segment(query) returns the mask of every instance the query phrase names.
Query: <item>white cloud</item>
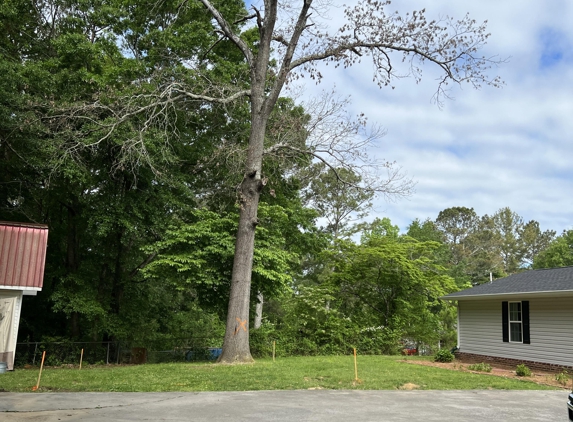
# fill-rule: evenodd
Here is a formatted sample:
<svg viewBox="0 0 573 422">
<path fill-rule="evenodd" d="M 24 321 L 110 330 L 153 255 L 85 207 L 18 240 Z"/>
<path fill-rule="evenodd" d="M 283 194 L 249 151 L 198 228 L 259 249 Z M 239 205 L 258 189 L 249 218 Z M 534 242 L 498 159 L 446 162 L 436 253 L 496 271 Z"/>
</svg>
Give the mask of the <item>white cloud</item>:
<svg viewBox="0 0 573 422">
<path fill-rule="evenodd" d="M 473 207 L 479 215 L 490 214 L 507 205 L 526 220 L 539 220 L 542 229 L 560 230 L 573 228 L 573 169 L 570 163 L 573 156 L 573 63 L 571 49 L 573 42 L 573 2 L 557 0 L 544 1 L 488 0 L 477 2 L 462 2 L 455 0 L 434 0 L 428 4 L 419 0 L 407 0 L 391 5 L 403 11 L 426 8 L 427 17 L 452 16 L 461 19 L 467 12 L 478 21 L 489 20 L 488 29 L 492 34 L 484 53 L 511 59 L 496 69 L 506 82 L 504 89 L 484 87 L 477 92 L 468 86 L 451 88 L 455 101 L 447 101 L 442 109 L 431 103 L 436 84 L 430 68 L 421 84 L 417 84 L 411 79 L 397 81 L 395 89 L 379 89 L 372 81 L 372 65 L 365 60 L 361 65 L 346 70 L 323 66 L 324 82 L 318 86 L 307 79 L 305 88 L 308 95 L 335 87 L 340 94 L 353 96 L 353 113 L 365 112 L 371 122 L 376 122 L 387 129 L 387 134 L 372 154 L 391 161 L 395 160 L 418 182 L 416 192 L 411 198 L 394 203 L 377 202 L 373 216 L 388 216 L 403 229 L 414 219 L 435 219 L 440 210 L 453 206 Z M 333 32 L 341 16 L 341 8 L 333 11 L 331 25 Z"/>
</svg>

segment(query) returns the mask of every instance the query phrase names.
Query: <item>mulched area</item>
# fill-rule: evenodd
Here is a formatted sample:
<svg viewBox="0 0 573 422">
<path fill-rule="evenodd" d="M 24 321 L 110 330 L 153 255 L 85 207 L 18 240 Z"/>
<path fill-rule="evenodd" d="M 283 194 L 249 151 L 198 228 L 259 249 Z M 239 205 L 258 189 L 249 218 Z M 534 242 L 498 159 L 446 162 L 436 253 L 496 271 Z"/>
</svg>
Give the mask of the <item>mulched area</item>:
<svg viewBox="0 0 573 422">
<path fill-rule="evenodd" d="M 457 359 L 450 363 L 405 359 L 404 360 L 405 363 L 436 367 L 445 369 L 461 371 L 517 379 L 521 379 L 531 381 L 541 385 L 545 385 L 568 390 L 573 389 L 571 373 L 568 376 L 568 381 L 565 386 L 556 379 L 557 373 L 536 370 L 532 370 L 532 375 L 528 377 L 523 377 L 517 376 L 514 367 L 487 362 L 492 368 L 492 372 L 484 372 L 469 370 L 468 366 L 475 363 L 482 363 L 478 361 L 465 360 L 461 361 Z"/>
</svg>

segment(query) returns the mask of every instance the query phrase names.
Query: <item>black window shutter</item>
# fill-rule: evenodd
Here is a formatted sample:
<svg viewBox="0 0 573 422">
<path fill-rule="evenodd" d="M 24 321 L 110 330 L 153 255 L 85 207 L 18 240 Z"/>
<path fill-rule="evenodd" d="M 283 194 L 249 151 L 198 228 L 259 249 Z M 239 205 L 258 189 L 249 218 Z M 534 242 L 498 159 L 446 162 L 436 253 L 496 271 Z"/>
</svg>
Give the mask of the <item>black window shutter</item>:
<svg viewBox="0 0 573 422">
<path fill-rule="evenodd" d="M 530 344 L 530 334 L 529 311 L 529 301 L 522 301 L 522 313 L 523 335 L 523 343 L 526 344 Z"/>
<path fill-rule="evenodd" d="M 502 305 L 502 336 L 503 342 L 509 342 L 509 317 L 508 302 L 503 300 Z"/>
</svg>

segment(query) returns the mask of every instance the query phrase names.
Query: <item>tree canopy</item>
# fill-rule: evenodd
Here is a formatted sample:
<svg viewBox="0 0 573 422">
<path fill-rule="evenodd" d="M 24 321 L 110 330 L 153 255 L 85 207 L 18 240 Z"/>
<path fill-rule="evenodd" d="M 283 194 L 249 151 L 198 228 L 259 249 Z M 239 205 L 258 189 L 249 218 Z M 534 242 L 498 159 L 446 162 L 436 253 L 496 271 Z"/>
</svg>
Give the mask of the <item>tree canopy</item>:
<svg viewBox="0 0 573 422">
<path fill-rule="evenodd" d="M 419 79 L 426 65 L 441 71 L 435 98 L 441 102 L 449 83 L 498 86 L 499 80 L 488 72 L 493 62 L 479 53 L 489 37 L 484 26 L 469 18 L 429 20 L 424 10 L 403 16 L 390 12 L 390 2 L 363 1 L 345 9 L 345 24 L 327 32 L 320 9 L 329 5 L 306 0 L 296 4 L 265 0 L 260 7 L 234 1 L 7 0 L 0 4 L 0 127 L 0 219 L 48 224 L 50 231 L 44 290 L 24 307 L 20 338 L 37 339 L 52 336 L 94 341 L 121 340 L 135 346 L 159 342 L 166 344 L 200 333 L 209 347 L 224 340 L 224 362 L 249 361 L 251 314 L 259 294 L 265 298 L 261 328 L 252 332 L 256 353 L 264 354 L 270 339 L 280 339 L 289 353 L 341 353 L 356 344 L 371 353 L 396 352 L 404 341 L 448 346 L 454 341 L 452 308 L 438 298 L 446 293 L 497 276 L 545 265 L 566 265 L 567 236 L 541 230 L 537 221 L 526 222 L 507 207 L 490 216 L 478 216 L 472 208 L 458 207 L 442 210 L 435 220 L 413 221 L 405 234 L 386 217 L 371 219 L 373 197 L 395 198 L 412 194 L 412 185 L 391 162 L 374 163 L 368 158 L 369 143 L 382 134 L 377 128 L 368 132 L 365 116 L 348 117 L 345 103 L 330 95 L 301 102 L 288 97 L 284 87 L 304 78 L 321 79 L 317 64 L 326 61 L 342 68 L 367 58 L 373 60 L 374 80 L 382 89 L 404 75 Z"/>
</svg>

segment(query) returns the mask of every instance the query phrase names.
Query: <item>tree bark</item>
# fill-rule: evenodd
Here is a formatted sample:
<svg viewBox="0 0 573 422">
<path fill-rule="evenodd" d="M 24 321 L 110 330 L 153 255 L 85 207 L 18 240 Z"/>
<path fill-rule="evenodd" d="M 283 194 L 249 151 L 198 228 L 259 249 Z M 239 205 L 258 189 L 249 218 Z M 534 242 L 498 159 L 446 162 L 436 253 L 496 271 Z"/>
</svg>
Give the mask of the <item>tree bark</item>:
<svg viewBox="0 0 573 422">
<path fill-rule="evenodd" d="M 68 205 L 66 205 L 68 213 L 67 238 L 66 265 L 66 271 L 67 275 L 73 274 L 77 272 L 79 267 L 79 234 L 77 225 L 78 223 L 78 212 L 76 211 L 79 207 L 76 201 L 72 200 Z M 70 328 L 72 338 L 77 339 L 81 336 L 80 322 L 80 314 L 77 312 L 72 312 L 70 316 Z"/>
<path fill-rule="evenodd" d="M 231 32 L 226 22 L 215 13 L 214 16 L 228 35 L 244 53 L 250 67 L 251 90 L 250 94 L 251 110 L 251 128 L 244 176 L 239 193 L 240 213 L 233 267 L 225 337 L 224 336 L 223 350 L 218 362 L 225 363 L 247 363 L 253 361 L 250 351 L 249 340 L 249 316 L 251 277 L 254 252 L 255 230 L 258 223 L 257 213 L 260 195 L 263 185 L 261 173 L 267 122 L 277 99 L 285 79 L 278 78 L 272 91 L 275 95 L 267 95 L 265 90 L 274 28 L 276 22 L 278 2 L 274 0 L 265 0 L 265 14 L 259 25 L 260 44 L 255 58 L 245 44 Z M 209 9 L 208 1 L 202 0 Z"/>
<path fill-rule="evenodd" d="M 71 313 L 70 324 L 71 334 L 73 339 L 77 339 L 79 338 L 81 334 L 80 327 L 80 320 L 79 316 L 80 316 L 78 312 L 73 312 Z"/>
<path fill-rule="evenodd" d="M 218 361 L 222 363 L 232 363 L 253 362 L 249 345 L 249 314 L 251 277 L 254 252 L 255 230 L 258 223 L 257 213 L 260 195 L 263 185 L 261 173 L 267 122 L 283 87 L 290 69 L 292 58 L 307 19 L 307 13 L 313 0 L 305 0 L 279 71 L 269 92 L 266 88 L 274 29 L 277 20 L 278 0 L 265 0 L 265 10 L 264 17 L 259 15 L 257 22 L 260 40 L 256 57 L 247 46 L 230 28 L 224 19 L 210 4 L 208 0 L 201 0 L 219 23 L 223 31 L 241 50 L 250 66 L 251 90 L 250 94 L 251 110 L 251 127 L 244 178 L 240 188 L 239 201 L 241 205 L 232 276 L 226 328 L 222 353 Z"/>
<path fill-rule="evenodd" d="M 261 177 L 263 142 L 265 132 L 266 120 L 257 105 L 263 101 L 252 100 L 252 108 L 257 108 L 256 118 L 252 122 L 247 162 L 247 171 L 242 182 L 239 194 L 240 212 L 233 267 L 226 328 L 222 353 L 218 361 L 222 363 L 247 363 L 253 361 L 250 351 L 249 340 L 249 314 L 251 279 L 254 250 L 255 232 L 258 221 L 257 213 L 260 195 L 263 185 Z"/>
<path fill-rule="evenodd" d="M 257 295 L 257 301 L 255 309 L 254 328 L 255 329 L 257 329 L 261 327 L 262 323 L 263 307 L 264 299 L 263 294 L 259 291 Z"/>
</svg>

